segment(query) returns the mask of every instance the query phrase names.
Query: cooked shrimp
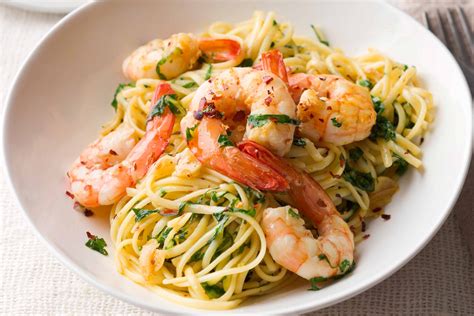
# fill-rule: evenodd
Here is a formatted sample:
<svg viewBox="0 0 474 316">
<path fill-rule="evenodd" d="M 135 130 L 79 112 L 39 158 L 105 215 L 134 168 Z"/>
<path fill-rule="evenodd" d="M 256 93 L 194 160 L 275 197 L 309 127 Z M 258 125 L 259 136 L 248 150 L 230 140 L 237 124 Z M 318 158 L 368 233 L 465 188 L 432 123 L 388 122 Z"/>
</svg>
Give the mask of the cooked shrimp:
<svg viewBox="0 0 474 316">
<path fill-rule="evenodd" d="M 155 39 L 144 45 L 138 48 L 129 56 L 124 61 L 122 66 L 124 75 L 128 78 L 133 81 L 144 78 L 151 78 L 167 80 L 172 79 L 193 68 L 201 55 L 210 55 L 211 61 L 223 61 L 237 58 L 242 55 L 239 43 L 233 40 L 227 39 L 213 39 L 205 38 L 199 39 L 191 34 L 180 33 L 172 35 L 169 39 L 163 40 L 159 39 Z"/>
<path fill-rule="evenodd" d="M 295 105 L 284 82 L 274 75 L 265 71 L 260 71 L 247 68 L 234 68 L 225 71 L 201 85 L 196 92 L 187 115 L 181 122 L 181 129 L 188 141 L 188 146 L 196 157 L 204 164 L 226 175 L 251 187 L 266 190 L 284 190 L 287 186 L 286 181 L 274 171 L 247 155 L 239 151 L 230 140 L 250 139 L 260 143 L 279 155 L 283 155 L 288 152 L 291 146 L 296 123 L 295 116 Z M 244 126 L 248 114 L 246 129 Z M 229 132 L 233 134 L 228 137 Z"/>
<path fill-rule="evenodd" d="M 265 233 L 270 253 L 275 261 L 289 270 L 307 279 L 314 278 L 327 278 L 346 273 L 353 264 L 354 250 L 354 242 L 353 235 L 347 223 L 341 218 L 332 201 L 321 186 L 309 175 L 292 167 L 281 158 L 274 155 L 264 147 L 249 141 L 244 141 L 238 146 L 242 151 L 249 154 L 263 163 L 282 174 L 289 184 L 288 192 L 293 204 L 311 221 L 318 232 L 319 236 L 316 240 L 310 231 L 304 228 L 304 222 L 300 217 L 298 211 L 289 207 L 271 208 L 265 210 L 262 222 L 262 227 Z"/>
<path fill-rule="evenodd" d="M 369 136 L 371 130 L 376 120 L 376 115 L 369 92 L 366 88 L 357 85 L 342 77 L 334 75 L 310 75 L 302 73 L 288 75 L 289 88 L 297 105 L 297 117 L 301 122 L 298 129 L 299 133 L 313 141 L 321 140 L 338 145 L 343 145 L 364 139 Z M 272 51 L 262 55 L 263 68 L 272 71 L 284 79 L 287 75 L 281 54 L 277 51 Z"/>
<path fill-rule="evenodd" d="M 148 120 L 144 137 L 137 144 L 133 128 L 121 127 L 96 141 L 87 147 L 73 165 L 67 174 L 69 182 L 69 188 L 68 195 L 84 206 L 89 207 L 114 204 L 125 192 L 127 187 L 131 187 L 146 174 L 148 169 L 161 155 L 167 146 L 175 120 L 175 115 L 166 107 L 162 114 L 154 116 Z M 160 84 L 157 89 L 152 101 L 153 105 L 161 96 L 174 93 L 168 84 Z"/>
</svg>

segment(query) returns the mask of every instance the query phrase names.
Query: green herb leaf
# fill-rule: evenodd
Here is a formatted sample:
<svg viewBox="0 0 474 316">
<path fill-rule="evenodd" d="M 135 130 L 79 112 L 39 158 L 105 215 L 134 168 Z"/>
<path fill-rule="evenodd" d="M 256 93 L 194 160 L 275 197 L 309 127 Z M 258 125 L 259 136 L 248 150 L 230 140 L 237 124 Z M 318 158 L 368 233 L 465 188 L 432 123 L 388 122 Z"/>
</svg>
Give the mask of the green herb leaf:
<svg viewBox="0 0 474 316">
<path fill-rule="evenodd" d="M 260 127 L 266 124 L 270 121 L 277 123 L 284 124 L 288 124 L 299 125 L 301 121 L 294 119 L 293 119 L 286 115 L 282 114 L 258 114 L 256 115 L 251 115 L 248 117 L 247 124 L 249 124 L 252 128 L 256 127 Z"/>
<path fill-rule="evenodd" d="M 149 113 L 148 118 L 147 120 L 151 120 L 154 116 L 161 116 L 163 113 L 166 107 L 168 107 L 173 114 L 178 115 L 184 114 L 185 112 L 181 104 L 177 99 L 177 96 L 174 94 L 170 95 L 163 95 L 156 103 L 152 108 L 151 112 Z"/>
<path fill-rule="evenodd" d="M 218 138 L 218 142 L 220 145 L 220 147 L 233 146 L 234 146 L 233 142 L 231 141 L 227 135 L 220 135 Z"/>
<path fill-rule="evenodd" d="M 119 93 L 126 87 L 135 87 L 135 84 L 133 83 L 129 83 L 125 84 L 121 83 L 122 84 L 119 84 L 115 91 L 113 99 L 111 103 L 112 107 L 116 110 L 115 111 L 117 110 L 118 102 L 116 98 Z"/>
<path fill-rule="evenodd" d="M 189 88 L 198 87 L 198 84 L 196 82 L 192 81 L 190 82 L 189 82 L 183 85 L 183 87 L 189 89 Z"/>
<path fill-rule="evenodd" d="M 382 138 L 387 141 L 396 139 L 396 136 L 395 129 L 392 123 L 385 117 L 379 114 L 377 116 L 375 125 L 372 127 L 370 136 L 368 137 L 372 140 L 375 140 L 377 138 Z"/>
<path fill-rule="evenodd" d="M 329 42 L 322 39 L 318 32 L 317 31 L 314 25 L 310 24 L 312 25 L 310 25 L 317 38 L 319 42 L 327 46 L 330 46 Z"/>
<path fill-rule="evenodd" d="M 317 284 L 321 282 L 327 281 L 329 279 L 322 277 L 315 277 L 310 279 L 311 284 L 311 288 L 309 290 L 313 291 L 317 291 L 321 289 Z"/>
<path fill-rule="evenodd" d="M 337 121 L 337 120 L 336 118 L 332 118 L 331 121 L 332 121 L 332 125 L 338 128 L 342 126 L 342 123 Z"/>
<path fill-rule="evenodd" d="M 187 128 L 186 129 L 186 140 L 189 142 L 194 136 L 194 132 L 198 125 L 197 123 L 196 125 L 193 126 L 195 127 Z"/>
<path fill-rule="evenodd" d="M 251 67 L 253 66 L 253 62 L 255 62 L 250 58 L 247 58 L 243 59 L 241 63 L 237 66 L 240 67 Z"/>
<path fill-rule="evenodd" d="M 363 190 L 368 192 L 372 192 L 374 191 L 375 183 L 374 179 L 370 173 L 364 173 L 357 170 L 353 169 L 347 164 L 346 163 L 346 167 L 342 175 L 343 179 L 355 186 Z"/>
<path fill-rule="evenodd" d="M 392 166 L 396 167 L 395 168 L 395 171 L 398 176 L 402 176 L 408 169 L 409 166 L 406 160 L 405 160 L 401 157 L 400 156 L 395 154 L 396 160 L 394 161 Z"/>
<path fill-rule="evenodd" d="M 273 26 L 277 26 L 278 24 L 276 20 L 273 20 Z"/>
<path fill-rule="evenodd" d="M 135 214 L 135 221 L 138 222 L 149 215 L 155 213 L 159 213 L 159 210 L 152 210 L 136 208 L 132 208 L 132 210 Z"/>
<path fill-rule="evenodd" d="M 306 146 L 306 142 L 304 138 L 302 138 L 294 137 L 293 141 L 293 145 L 300 147 L 304 147 Z"/>
<path fill-rule="evenodd" d="M 403 71 L 405 71 L 409 68 L 408 65 L 404 64 L 403 67 Z"/>
<path fill-rule="evenodd" d="M 167 193 L 167 191 L 162 188 L 160 188 L 159 193 L 160 197 L 164 197 Z"/>
<path fill-rule="evenodd" d="M 251 243 L 250 245 L 250 241 L 248 242 L 247 242 L 241 245 L 238 249 L 236 253 L 237 253 L 237 255 L 242 253 L 246 247 L 250 247 Z"/>
<path fill-rule="evenodd" d="M 373 88 L 373 83 L 371 81 L 367 80 L 360 80 L 358 83 L 360 86 L 367 87 L 369 90 Z"/>
<path fill-rule="evenodd" d="M 225 292 L 223 288 L 217 285 L 210 285 L 206 283 L 201 283 L 201 285 L 205 291 L 208 297 L 212 299 L 218 298 L 222 296 Z"/>
<path fill-rule="evenodd" d="M 157 74 L 161 80 L 167 80 L 166 76 L 165 75 L 161 73 L 160 67 L 164 64 L 165 64 L 169 56 L 165 56 L 159 60 L 156 66 L 156 70 L 155 68 Z"/>
<path fill-rule="evenodd" d="M 349 150 L 349 158 L 353 161 L 357 161 L 363 156 L 363 152 L 361 148 L 357 147 L 356 147 Z"/>
<path fill-rule="evenodd" d="M 382 114 L 384 110 L 384 106 L 380 98 L 371 95 L 371 99 L 375 110 L 377 114 Z"/>
<path fill-rule="evenodd" d="M 207 80 L 211 78 L 213 68 L 212 64 L 209 64 L 209 66 L 205 75 L 204 80 Z"/>
<path fill-rule="evenodd" d="M 186 207 L 187 206 L 193 204 L 191 201 L 184 201 L 179 204 L 178 211 L 178 215 L 181 215 L 184 211 Z"/>
<path fill-rule="evenodd" d="M 288 211 L 288 213 L 291 217 L 296 218 L 300 218 L 300 215 L 291 208 L 289 208 Z"/>
<path fill-rule="evenodd" d="M 105 248 L 107 245 L 104 239 L 87 232 L 88 240 L 85 244 L 87 247 L 100 253 L 105 256 L 109 255 L 108 254 L 107 250 Z"/>
<path fill-rule="evenodd" d="M 346 259 L 342 261 L 339 266 L 340 272 L 344 273 L 347 269 L 348 268 L 351 266 L 351 262 L 350 264 L 349 260 Z"/>
<path fill-rule="evenodd" d="M 205 254 L 201 251 L 198 251 L 194 253 L 191 257 L 189 261 L 189 263 L 198 261 L 203 259 L 204 255 Z"/>
<path fill-rule="evenodd" d="M 157 239 L 158 244 L 159 242 L 160 247 L 163 247 L 164 245 L 164 243 L 167 237 L 172 230 L 172 227 L 166 227 L 159 235 Z"/>
</svg>

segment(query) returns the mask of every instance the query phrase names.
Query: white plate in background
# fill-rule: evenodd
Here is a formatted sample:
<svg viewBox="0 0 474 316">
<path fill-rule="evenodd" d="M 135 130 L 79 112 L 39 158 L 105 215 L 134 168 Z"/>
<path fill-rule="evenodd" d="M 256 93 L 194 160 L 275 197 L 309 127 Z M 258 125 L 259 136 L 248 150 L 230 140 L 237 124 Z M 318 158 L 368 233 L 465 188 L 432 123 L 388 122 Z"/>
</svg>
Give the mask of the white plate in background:
<svg viewBox="0 0 474 316">
<path fill-rule="evenodd" d="M 48 1 L 41 0 L 37 1 L 33 0 L 7 0 L 0 3 L 19 8 L 26 10 L 33 11 L 48 13 L 52 13 L 65 14 L 70 12 L 77 8 L 81 5 L 91 0 L 46 0 Z"/>
<path fill-rule="evenodd" d="M 353 273 L 320 291 L 307 291 L 308 282 L 301 281 L 272 294 L 253 299 L 233 310 L 229 314 L 299 313 L 322 308 L 349 298 L 373 286 L 389 276 L 405 264 L 425 246 L 444 222 L 456 200 L 465 177 L 471 154 L 471 100 L 466 81 L 452 55 L 432 34 L 404 13 L 380 1 L 267 1 L 204 0 L 198 1 L 168 0 L 158 1 L 136 0 L 132 1 L 106 1 L 89 4 L 67 16 L 49 33 L 31 54 L 17 76 L 8 97 L 3 117 L 3 159 L 9 182 L 23 211 L 40 237 L 64 264 L 95 286 L 123 300 L 148 309 L 165 313 L 200 313 L 208 315 L 216 312 L 195 310 L 169 302 L 118 274 L 113 263 L 114 250 L 108 246 L 110 255 L 105 257 L 85 247 L 86 230 L 105 238 L 110 246 L 109 227 L 106 217 L 84 217 L 81 213 L 73 211 L 71 200 L 65 196 L 65 172 L 83 148 L 95 138 L 102 123 L 110 119 L 113 113 L 110 102 L 117 84 L 126 80 L 121 73 L 121 62 L 133 49 L 156 37 L 165 38 L 176 32 L 199 32 L 215 20 L 240 21 L 249 18 L 256 9 L 277 11 L 278 20 L 293 22 L 296 34 L 312 35 L 309 24 L 320 25 L 333 46 L 340 47 L 349 55 L 364 53 L 368 47 L 375 47 L 396 60 L 416 67 L 422 82 L 433 94 L 437 108 L 432 131 L 426 137 L 422 147 L 425 168 L 421 173 L 411 169 L 401 180 L 400 190 L 386 209 L 392 216 L 390 221 L 375 220 L 368 225 L 370 238 L 357 246 L 357 267 Z"/>
</svg>

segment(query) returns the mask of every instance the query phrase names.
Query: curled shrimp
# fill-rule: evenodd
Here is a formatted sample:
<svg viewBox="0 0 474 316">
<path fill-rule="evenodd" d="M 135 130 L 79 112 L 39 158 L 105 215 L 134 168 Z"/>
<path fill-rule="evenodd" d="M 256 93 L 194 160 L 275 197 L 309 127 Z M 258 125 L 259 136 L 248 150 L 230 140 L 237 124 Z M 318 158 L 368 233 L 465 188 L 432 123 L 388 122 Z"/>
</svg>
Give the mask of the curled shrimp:
<svg viewBox="0 0 474 316">
<path fill-rule="evenodd" d="M 163 40 L 159 39 L 155 39 L 138 48 L 129 56 L 124 61 L 122 67 L 124 75 L 128 78 L 133 81 L 144 78 L 152 78 L 166 80 L 170 80 L 191 69 L 195 66 L 201 56 L 211 56 L 207 58 L 214 62 L 219 62 L 234 59 L 243 58 L 241 47 L 239 42 L 229 39 L 225 39 L 197 38 L 191 34 L 180 33 L 172 35 L 169 39 Z"/>
<path fill-rule="evenodd" d="M 273 72 L 284 80 L 288 78 L 289 87 L 297 106 L 297 117 L 301 123 L 298 128 L 299 133 L 313 141 L 323 140 L 340 146 L 364 139 L 369 136 L 376 119 L 376 115 L 368 89 L 357 85 L 341 76 L 331 75 L 311 75 L 300 73 L 287 75 L 281 52 L 271 51 L 262 55 L 263 68 Z"/>
<path fill-rule="evenodd" d="M 270 253 L 275 261 L 289 270 L 307 279 L 316 278 L 328 278 L 347 273 L 353 265 L 354 255 L 354 240 L 353 235 L 347 223 L 342 219 L 330 198 L 324 190 L 309 174 L 295 169 L 281 158 L 274 155 L 264 147 L 250 141 L 245 141 L 239 144 L 240 149 L 280 173 L 289 183 L 288 194 L 298 211 L 289 207 L 269 208 L 264 211 L 262 222 L 262 227 L 265 233 Z M 315 239 L 311 232 L 304 227 L 304 221 L 300 218 L 299 211 L 310 220 L 318 231 L 319 237 Z"/>
<path fill-rule="evenodd" d="M 263 145 L 279 155 L 283 155 L 288 152 L 291 146 L 295 127 L 295 105 L 284 82 L 274 75 L 265 71 L 260 71 L 247 68 L 233 68 L 223 72 L 202 84 L 196 92 L 186 116 L 181 122 L 181 130 L 188 142 L 188 146 L 196 157 L 204 164 L 240 182 L 257 189 L 281 191 L 287 189 L 287 183 L 279 174 L 250 156 L 241 152 L 233 144 L 232 140 L 250 139 Z"/>
<path fill-rule="evenodd" d="M 112 204 L 125 194 L 126 188 L 132 186 L 145 175 L 148 169 L 161 155 L 168 144 L 175 120 L 175 115 L 166 107 L 162 114 L 151 117 L 146 124 L 146 131 L 144 137 L 137 142 L 133 129 L 123 126 L 90 144 L 75 162 L 67 174 L 69 185 L 68 195 L 85 207 L 95 207 Z M 151 104 L 155 104 L 162 96 L 175 93 L 168 84 L 160 84 L 157 88 Z"/>
</svg>

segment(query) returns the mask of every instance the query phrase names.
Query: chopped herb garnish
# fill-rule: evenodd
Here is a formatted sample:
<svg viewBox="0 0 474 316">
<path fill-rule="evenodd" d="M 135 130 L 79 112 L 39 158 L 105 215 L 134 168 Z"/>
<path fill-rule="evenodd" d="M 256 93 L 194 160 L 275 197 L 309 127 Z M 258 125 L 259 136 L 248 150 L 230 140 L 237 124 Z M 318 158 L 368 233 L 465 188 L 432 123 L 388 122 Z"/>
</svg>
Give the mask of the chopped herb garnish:
<svg viewBox="0 0 474 316">
<path fill-rule="evenodd" d="M 161 116 L 164 112 L 165 108 L 168 107 L 173 114 L 178 115 L 185 113 L 185 111 L 182 106 L 180 102 L 177 100 L 177 96 L 174 94 L 170 95 L 164 95 L 156 102 L 148 116 L 148 120 L 150 120 L 155 116 Z"/>
<path fill-rule="evenodd" d="M 240 67 L 252 67 L 253 65 L 253 60 L 250 58 L 246 58 L 244 59 L 243 59 L 241 63 L 237 66 Z"/>
<path fill-rule="evenodd" d="M 259 114 L 255 115 L 250 115 L 248 118 L 247 122 L 252 128 L 255 127 L 260 127 L 266 124 L 270 121 L 277 123 L 284 124 L 288 124 L 299 125 L 301 121 L 294 119 L 293 119 L 286 115 L 282 114 Z"/>
<path fill-rule="evenodd" d="M 288 213 L 291 217 L 296 218 L 300 218 L 300 215 L 291 208 L 289 208 L 288 211 Z"/>
<path fill-rule="evenodd" d="M 314 25 L 310 24 L 312 25 L 310 25 L 317 38 L 319 42 L 327 46 L 331 46 L 330 45 L 328 41 L 322 39 Z"/>
<path fill-rule="evenodd" d="M 140 221 L 151 214 L 155 213 L 159 213 L 159 211 L 158 209 L 154 210 L 143 209 L 137 208 L 132 208 L 132 210 L 135 214 L 135 221 L 138 222 Z"/>
<path fill-rule="evenodd" d="M 126 84 L 120 83 L 122 84 L 119 84 L 115 91 L 113 99 L 111 103 L 112 107 L 116 110 L 117 110 L 118 102 L 116 98 L 119 93 L 126 87 L 135 87 L 135 85 L 134 83 L 130 83 Z"/>
<path fill-rule="evenodd" d="M 311 288 L 309 290 L 313 291 L 317 291 L 321 289 L 320 288 L 317 284 L 321 282 L 327 281 L 328 279 L 324 277 L 315 277 L 310 279 L 311 284 Z"/>
<path fill-rule="evenodd" d="M 277 26 L 278 24 L 276 20 L 273 20 L 273 26 Z"/>
<path fill-rule="evenodd" d="M 360 86 L 367 87 L 369 90 L 373 88 L 373 83 L 371 81 L 367 80 L 360 80 L 358 83 Z"/>
<path fill-rule="evenodd" d="M 255 190 L 249 187 L 245 186 L 244 189 L 244 190 L 248 196 L 252 199 L 255 199 L 254 203 L 264 203 L 265 201 L 265 195 L 261 192 L 257 190 Z"/>
<path fill-rule="evenodd" d="M 233 146 L 234 146 L 233 142 L 231 141 L 227 135 L 220 135 L 218 138 L 218 142 L 220 145 L 220 147 Z"/>
<path fill-rule="evenodd" d="M 167 227 L 160 233 L 157 239 L 158 242 L 161 247 L 165 246 L 164 245 L 164 243 L 167 237 L 172 230 L 172 227 Z"/>
<path fill-rule="evenodd" d="M 272 41 L 270 47 L 271 48 L 273 48 L 275 46 L 275 42 Z"/>
<path fill-rule="evenodd" d="M 197 123 L 195 126 L 190 128 L 186 128 L 186 140 L 188 141 L 192 140 L 193 136 L 194 136 L 194 132 L 198 125 Z"/>
<path fill-rule="evenodd" d="M 384 106 L 380 98 L 375 96 L 372 96 L 371 94 L 371 99 L 375 110 L 377 114 L 381 114 L 384 110 Z"/>
<path fill-rule="evenodd" d="M 211 78 L 213 68 L 212 64 L 209 64 L 209 66 L 207 70 L 205 75 L 204 80 L 207 80 Z"/>
<path fill-rule="evenodd" d="M 400 156 L 395 154 L 396 159 L 393 163 L 394 168 L 395 166 L 395 171 L 398 176 L 402 176 L 408 169 L 408 165 L 409 166 L 406 160 L 405 160 L 401 157 Z"/>
<path fill-rule="evenodd" d="M 333 126 L 337 127 L 338 128 L 342 126 L 342 122 L 338 122 L 336 118 L 332 118 L 331 121 Z"/>
<path fill-rule="evenodd" d="M 343 179 L 355 186 L 365 191 L 370 192 L 374 191 L 375 182 L 374 179 L 370 173 L 364 173 L 354 169 L 352 169 L 347 163 L 344 171 L 342 175 Z"/>
<path fill-rule="evenodd" d="M 340 272 L 343 272 L 344 273 L 347 269 L 348 268 L 351 266 L 351 262 L 350 264 L 349 260 L 346 259 L 342 261 L 339 266 Z"/>
<path fill-rule="evenodd" d="M 349 158 L 353 161 L 357 161 L 363 156 L 363 152 L 361 148 L 357 147 L 356 147 L 349 150 Z"/>
<path fill-rule="evenodd" d="M 92 234 L 89 232 L 87 232 L 88 241 L 85 244 L 87 247 L 100 253 L 105 256 L 109 255 L 108 254 L 107 250 L 105 248 L 107 245 L 104 239 Z"/>
<path fill-rule="evenodd" d="M 250 247 L 250 242 L 250 241 L 243 244 L 238 248 L 237 253 L 237 254 L 241 254 L 244 250 L 246 247 Z"/>
<path fill-rule="evenodd" d="M 193 204 L 191 201 L 184 201 L 179 204 L 178 211 L 178 215 L 182 214 L 184 211 L 186 207 L 187 206 Z"/>
<path fill-rule="evenodd" d="M 160 67 L 166 62 L 169 56 L 164 56 L 166 57 L 161 58 L 158 62 L 156 66 L 156 72 L 161 80 L 167 80 L 167 79 L 165 75 L 161 73 Z"/>
<path fill-rule="evenodd" d="M 194 253 L 191 257 L 189 261 L 190 263 L 193 262 L 198 261 L 203 259 L 204 255 L 204 253 L 200 251 L 198 251 Z"/>
<path fill-rule="evenodd" d="M 210 285 L 206 283 L 201 283 L 201 285 L 205 291 L 208 297 L 212 299 L 218 298 L 222 296 L 225 292 L 223 288 L 217 285 Z"/>
<path fill-rule="evenodd" d="M 294 137 L 293 141 L 293 145 L 301 147 L 305 147 L 306 146 L 306 142 L 304 138 L 302 138 Z"/>
<path fill-rule="evenodd" d="M 376 119 L 376 123 L 372 128 L 371 133 L 369 137 L 371 140 L 375 140 L 377 138 L 382 138 L 387 141 L 391 140 L 395 140 L 396 136 L 395 129 L 392 123 L 385 117 L 379 114 L 378 114 Z"/>
<path fill-rule="evenodd" d="M 184 88 L 189 88 L 198 87 L 198 84 L 196 82 L 192 81 L 190 82 L 189 82 L 183 85 Z"/>
<path fill-rule="evenodd" d="M 403 70 L 406 71 L 408 69 L 408 65 L 404 64 L 403 66 Z"/>
<path fill-rule="evenodd" d="M 159 193 L 160 197 L 164 197 L 167 193 L 167 191 L 162 188 L 160 188 Z"/>
</svg>

